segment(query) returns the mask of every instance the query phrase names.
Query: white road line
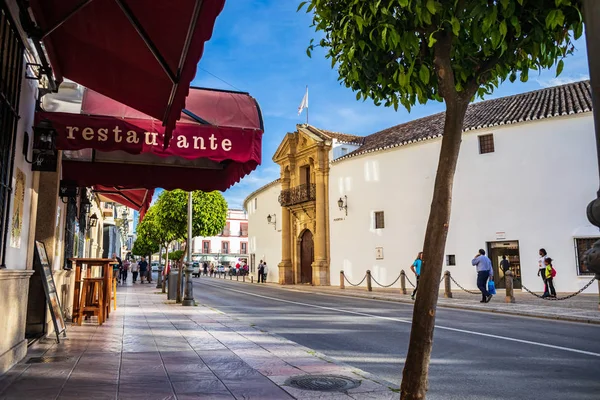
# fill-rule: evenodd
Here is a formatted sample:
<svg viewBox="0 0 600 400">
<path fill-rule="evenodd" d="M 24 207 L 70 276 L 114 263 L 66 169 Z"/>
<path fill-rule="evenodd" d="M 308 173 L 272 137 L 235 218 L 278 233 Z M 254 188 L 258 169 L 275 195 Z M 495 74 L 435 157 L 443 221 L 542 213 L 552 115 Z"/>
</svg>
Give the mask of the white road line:
<svg viewBox="0 0 600 400">
<path fill-rule="evenodd" d="M 408 319 L 381 316 L 355 311 L 347 310 L 331 307 L 322 306 L 277 298 L 235 289 L 221 285 L 208 284 L 203 282 L 204 285 L 220 288 L 224 288 L 228 290 L 248 295 L 280 302 L 321 309 L 349 314 L 357 315 L 384 320 L 410 324 L 413 322 Z M 599 353 L 559 346 L 503 336 L 455 328 L 445 326 L 435 325 L 436 329 L 444 330 L 473 335 L 526 344 L 559 350 L 575 353 L 587 355 L 600 358 L 600 353 Z"/>
</svg>

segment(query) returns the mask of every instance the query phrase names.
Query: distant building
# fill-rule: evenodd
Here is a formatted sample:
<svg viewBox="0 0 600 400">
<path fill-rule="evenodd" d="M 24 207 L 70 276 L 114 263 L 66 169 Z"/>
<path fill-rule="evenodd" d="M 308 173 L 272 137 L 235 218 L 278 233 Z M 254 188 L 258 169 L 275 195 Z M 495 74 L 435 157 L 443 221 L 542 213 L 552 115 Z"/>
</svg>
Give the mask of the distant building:
<svg viewBox="0 0 600 400">
<path fill-rule="evenodd" d="M 193 261 L 203 262 L 204 261 L 212 262 L 216 265 L 222 265 L 227 266 L 235 264 L 239 258 L 246 259 L 248 264 L 253 268 L 248 252 L 248 220 L 247 215 L 244 210 L 234 209 L 230 209 L 228 212 L 226 225 L 220 235 L 209 237 L 194 237 L 192 247 L 193 253 L 192 257 Z"/>
</svg>

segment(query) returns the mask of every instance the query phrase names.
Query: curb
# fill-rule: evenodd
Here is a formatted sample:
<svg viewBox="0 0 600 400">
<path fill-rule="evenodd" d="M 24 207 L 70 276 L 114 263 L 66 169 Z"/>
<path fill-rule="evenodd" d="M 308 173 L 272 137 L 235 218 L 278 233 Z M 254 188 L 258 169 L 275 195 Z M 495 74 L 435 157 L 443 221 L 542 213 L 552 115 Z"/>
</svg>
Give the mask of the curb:
<svg viewBox="0 0 600 400">
<path fill-rule="evenodd" d="M 475 306 L 467 306 L 456 304 L 450 304 L 438 303 L 437 307 L 478 312 L 492 313 L 506 315 L 553 320 L 600 325 L 600 319 L 591 319 L 586 317 L 582 317 L 562 315 L 547 314 L 531 313 L 520 311 L 493 309 Z M 265 283 L 269 287 L 302 293 L 306 293 L 328 295 L 333 295 L 356 298 L 361 298 L 400 303 L 409 304 L 414 304 L 414 301 L 397 298 L 392 298 L 379 295 L 373 295 L 343 292 L 341 289 L 337 292 L 331 292 L 308 290 L 298 289 L 294 287 L 289 287 L 272 283 Z M 231 282 L 251 284 L 248 280 L 246 282 L 231 280 Z"/>
</svg>

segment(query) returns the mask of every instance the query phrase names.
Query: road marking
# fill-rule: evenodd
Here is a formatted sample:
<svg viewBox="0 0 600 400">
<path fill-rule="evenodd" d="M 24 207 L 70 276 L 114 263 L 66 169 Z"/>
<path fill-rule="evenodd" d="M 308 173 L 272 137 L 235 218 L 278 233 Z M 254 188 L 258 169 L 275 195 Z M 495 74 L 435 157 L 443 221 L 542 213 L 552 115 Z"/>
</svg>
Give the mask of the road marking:
<svg viewBox="0 0 600 400">
<path fill-rule="evenodd" d="M 257 297 L 286 303 L 344 313 L 362 316 L 389 321 L 411 324 L 412 320 L 400 318 L 389 317 L 348 310 L 331 307 L 317 305 L 272 297 L 235 289 L 221 285 L 210 284 L 202 282 L 202 284 L 218 288 L 223 288 L 232 291 Z M 467 330 L 438 325 L 434 325 L 436 329 L 449 331 L 485 337 L 514 342 L 548 348 L 586 355 L 600 358 L 600 353 L 593 352 L 571 348 L 526 340 Z"/>
</svg>

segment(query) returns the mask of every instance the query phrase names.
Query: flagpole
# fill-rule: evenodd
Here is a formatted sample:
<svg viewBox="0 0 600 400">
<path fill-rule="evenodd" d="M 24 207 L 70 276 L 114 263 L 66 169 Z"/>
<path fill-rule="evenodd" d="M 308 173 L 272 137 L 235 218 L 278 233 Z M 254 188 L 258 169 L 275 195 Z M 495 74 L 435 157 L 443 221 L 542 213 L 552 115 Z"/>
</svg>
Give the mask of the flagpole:
<svg viewBox="0 0 600 400">
<path fill-rule="evenodd" d="M 306 112 L 307 110 L 306 115 L 306 123 L 308 126 L 309 122 L 309 108 L 307 103 Z M 306 87 L 306 94 L 308 98 L 308 84 Z"/>
</svg>

